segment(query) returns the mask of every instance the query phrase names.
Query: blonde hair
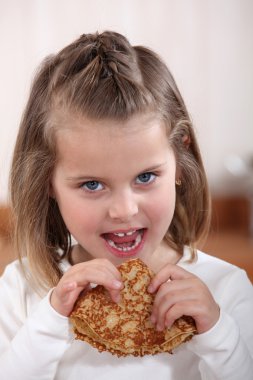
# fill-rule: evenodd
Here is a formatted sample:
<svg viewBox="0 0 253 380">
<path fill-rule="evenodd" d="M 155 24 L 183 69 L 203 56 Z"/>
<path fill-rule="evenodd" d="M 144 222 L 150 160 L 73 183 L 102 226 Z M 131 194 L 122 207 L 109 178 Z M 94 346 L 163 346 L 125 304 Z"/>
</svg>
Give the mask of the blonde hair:
<svg viewBox="0 0 253 380">
<path fill-rule="evenodd" d="M 83 35 L 56 55 L 48 57 L 42 64 L 33 82 L 29 99 L 23 115 L 15 147 L 10 180 L 11 200 L 16 222 L 15 239 L 16 248 L 20 258 L 27 256 L 32 275 L 38 286 L 46 288 L 55 286 L 62 275 L 59 265 L 60 259 L 70 256 L 71 242 L 70 234 L 62 218 L 56 201 L 50 197 L 50 181 L 56 162 L 55 129 L 52 120 L 56 110 L 64 110 L 95 119 L 107 118 L 121 120 L 125 120 L 139 113 L 154 112 L 166 123 L 168 130 L 168 138 L 176 156 L 182 186 L 177 186 L 177 196 L 174 217 L 165 238 L 169 245 L 182 253 L 184 245 L 189 245 L 194 256 L 196 244 L 205 234 L 209 225 L 210 212 L 208 188 L 204 169 L 191 122 L 185 105 L 171 73 L 158 55 L 149 49 L 141 46 L 132 46 L 124 36 L 114 32 L 107 31 L 100 34 L 96 33 Z"/>
</svg>

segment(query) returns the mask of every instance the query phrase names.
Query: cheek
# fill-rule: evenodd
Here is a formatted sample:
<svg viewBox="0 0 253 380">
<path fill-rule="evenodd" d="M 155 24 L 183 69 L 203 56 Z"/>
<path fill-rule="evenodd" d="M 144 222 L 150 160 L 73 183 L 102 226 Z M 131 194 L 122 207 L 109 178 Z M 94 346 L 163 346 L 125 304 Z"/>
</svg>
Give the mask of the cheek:
<svg viewBox="0 0 253 380">
<path fill-rule="evenodd" d="M 157 225 L 166 224 L 166 225 L 170 224 L 172 218 L 174 213 L 175 207 L 175 191 L 172 189 L 165 188 L 164 191 L 160 191 L 154 198 L 152 196 L 152 199 L 149 204 L 149 213 L 153 220 Z"/>
<path fill-rule="evenodd" d="M 98 212 L 96 212 L 96 208 L 92 207 L 85 207 L 81 208 L 77 208 L 76 210 L 72 211 L 70 217 L 68 221 L 69 227 L 82 234 L 90 234 L 97 230 L 101 218 Z"/>
<path fill-rule="evenodd" d="M 86 203 L 79 199 L 74 199 L 70 197 L 65 197 L 63 203 L 63 199 L 60 199 L 58 203 L 61 214 L 64 221 L 68 229 L 73 235 L 80 234 L 88 234 L 96 230 L 99 221 L 101 217 L 99 214 L 98 209 L 92 204 Z"/>
</svg>

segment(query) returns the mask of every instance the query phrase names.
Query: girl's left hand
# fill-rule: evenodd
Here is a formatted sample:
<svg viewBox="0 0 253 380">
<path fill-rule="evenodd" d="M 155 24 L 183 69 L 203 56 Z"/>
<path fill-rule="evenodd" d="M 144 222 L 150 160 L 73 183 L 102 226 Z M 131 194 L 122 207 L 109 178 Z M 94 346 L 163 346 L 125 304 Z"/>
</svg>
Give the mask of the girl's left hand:
<svg viewBox="0 0 253 380">
<path fill-rule="evenodd" d="M 213 327 L 219 319 L 220 312 L 219 308 L 207 286 L 196 276 L 176 265 L 168 264 L 160 270 L 151 281 L 148 289 L 150 293 L 156 293 L 151 317 L 151 321 L 156 325 L 157 330 L 162 331 L 165 327 L 170 328 L 174 321 L 184 315 L 193 317 L 195 321 L 198 333 L 204 333 Z"/>
</svg>

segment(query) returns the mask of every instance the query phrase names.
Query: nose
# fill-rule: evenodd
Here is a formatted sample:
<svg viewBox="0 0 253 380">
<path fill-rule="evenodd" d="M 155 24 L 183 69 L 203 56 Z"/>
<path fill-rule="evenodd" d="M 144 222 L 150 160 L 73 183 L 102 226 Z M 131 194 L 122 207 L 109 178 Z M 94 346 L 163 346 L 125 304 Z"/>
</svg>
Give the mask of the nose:
<svg viewBox="0 0 253 380">
<path fill-rule="evenodd" d="M 137 214 L 139 209 L 137 201 L 134 196 L 130 191 L 125 191 L 127 192 L 122 192 L 119 194 L 114 195 L 111 199 L 109 209 L 109 215 L 111 219 L 117 220 L 121 222 L 125 222 L 131 220 L 131 218 Z"/>
</svg>

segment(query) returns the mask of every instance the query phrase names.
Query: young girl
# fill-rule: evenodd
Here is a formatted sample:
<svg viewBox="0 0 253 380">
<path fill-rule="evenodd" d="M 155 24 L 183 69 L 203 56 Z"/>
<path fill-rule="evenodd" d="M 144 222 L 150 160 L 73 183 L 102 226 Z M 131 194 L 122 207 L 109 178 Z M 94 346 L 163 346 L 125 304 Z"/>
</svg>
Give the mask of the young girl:
<svg viewBox="0 0 253 380">
<path fill-rule="evenodd" d="M 8 265 L 0 281 L 0 364 L 2 380 L 128 379 L 219 380 L 253 379 L 253 288 L 243 270 L 196 250 L 196 244 L 206 233 L 209 221 L 209 198 L 206 179 L 198 147 L 186 108 L 172 76 L 163 62 L 154 52 L 141 46 L 132 46 L 122 35 L 112 32 L 99 34 L 84 35 L 58 53 L 44 61 L 34 81 L 16 142 L 11 175 L 11 195 L 16 228 L 15 241 L 20 260 Z M 91 283 L 103 285 L 109 292 L 113 301 L 119 302 L 122 284 L 117 266 L 124 261 L 136 257 L 142 259 L 156 274 L 148 289 L 156 295 L 151 320 L 158 331 L 170 326 L 179 316 L 188 315 L 195 319 L 198 335 L 175 350 L 174 355 L 162 354 L 152 356 L 119 358 L 108 353 L 100 353 L 85 342 L 74 340 L 68 317 L 80 292 L 85 291 Z"/>
</svg>

